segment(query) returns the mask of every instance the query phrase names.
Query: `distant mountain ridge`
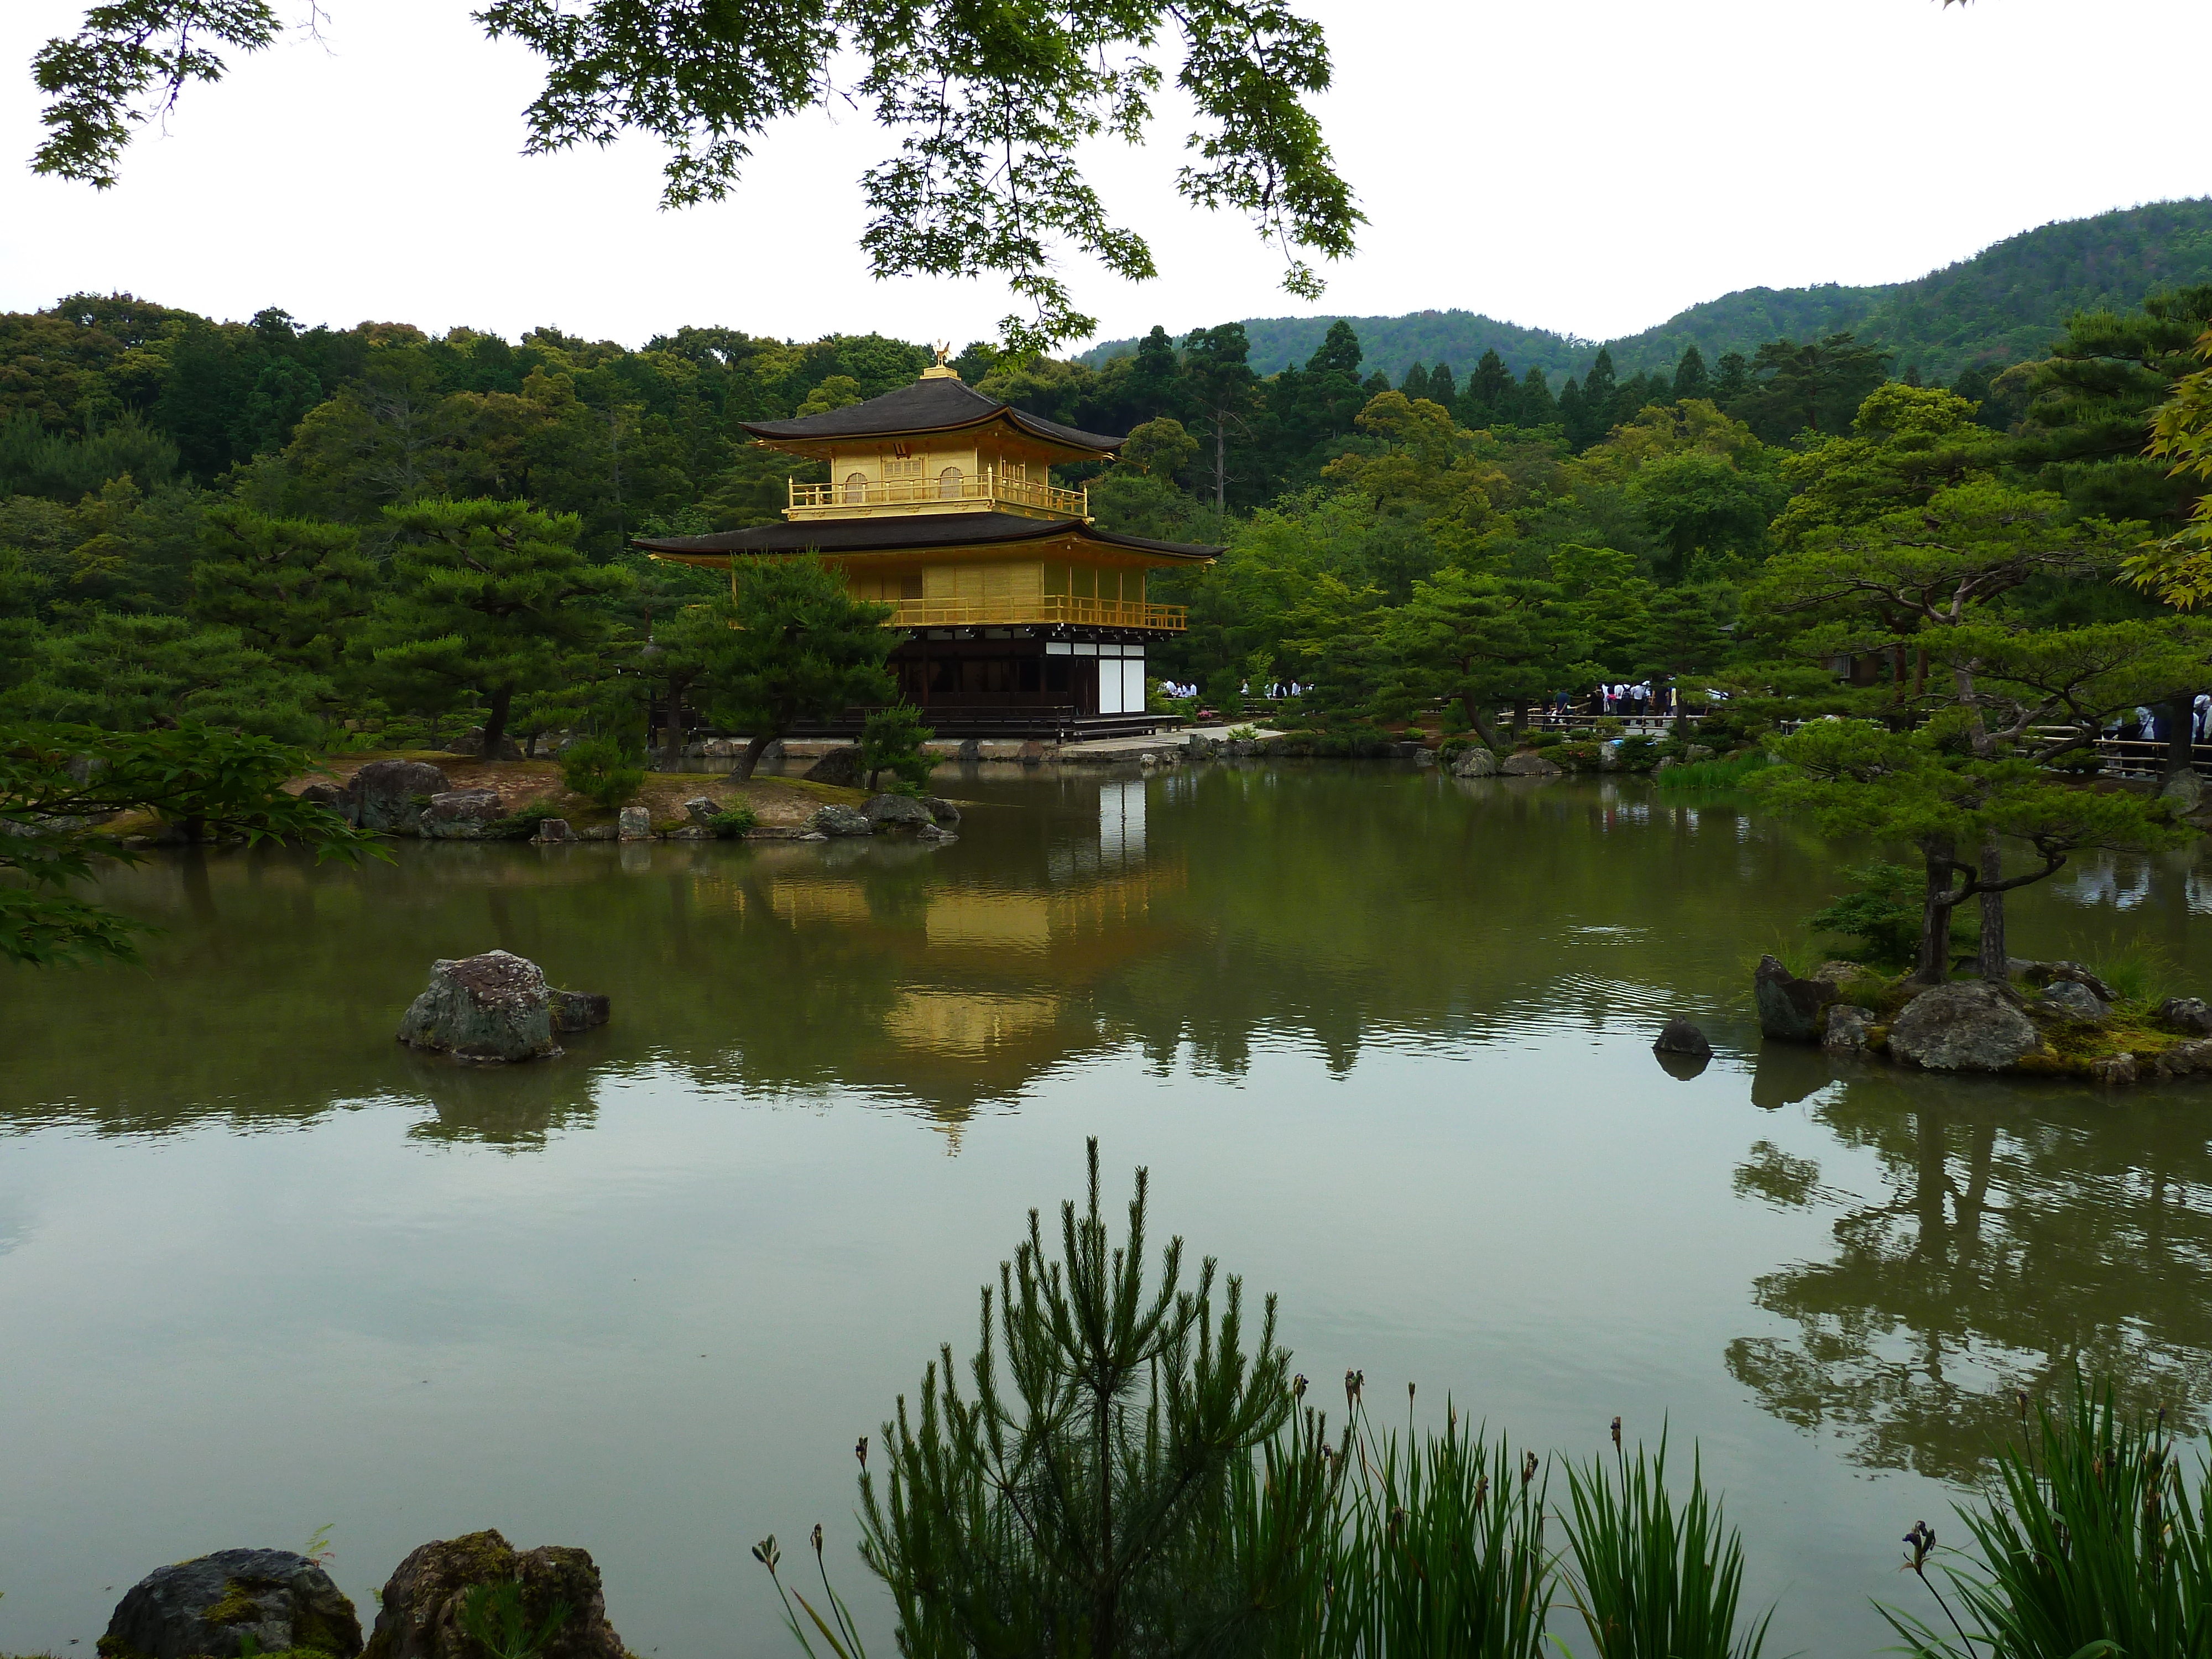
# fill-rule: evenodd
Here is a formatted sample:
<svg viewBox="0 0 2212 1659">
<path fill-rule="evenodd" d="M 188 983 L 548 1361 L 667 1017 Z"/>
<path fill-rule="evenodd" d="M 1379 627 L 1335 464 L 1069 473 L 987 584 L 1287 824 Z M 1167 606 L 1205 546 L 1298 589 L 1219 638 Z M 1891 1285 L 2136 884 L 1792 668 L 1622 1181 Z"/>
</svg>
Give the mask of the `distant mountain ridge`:
<svg viewBox="0 0 2212 1659">
<path fill-rule="evenodd" d="M 1710 367 L 1728 351 L 1753 355 L 1762 342 L 1784 337 L 1803 340 L 1845 331 L 1895 354 L 1894 371 L 1915 366 L 1928 380 L 1948 381 L 1966 367 L 2013 362 L 2043 356 L 2069 315 L 2078 310 L 2129 310 L 2160 289 L 2212 283 L 2212 197 L 2150 204 L 2025 230 L 1966 259 L 1911 281 L 1882 285 L 1743 289 L 1691 307 L 1650 329 L 1606 342 L 1619 376 L 1671 368 L 1685 348 L 1694 343 Z M 1601 343 L 1457 309 L 1349 319 L 1363 346 L 1363 371 L 1383 370 L 1395 382 L 1413 365 L 1449 362 L 1462 380 L 1486 349 L 1496 349 L 1516 377 L 1535 366 L 1555 381 L 1587 374 Z M 1253 367 L 1264 375 L 1309 359 L 1336 317 L 1245 319 Z M 1080 356 L 1093 367 L 1135 349 L 1134 339 L 1103 343 Z"/>
</svg>

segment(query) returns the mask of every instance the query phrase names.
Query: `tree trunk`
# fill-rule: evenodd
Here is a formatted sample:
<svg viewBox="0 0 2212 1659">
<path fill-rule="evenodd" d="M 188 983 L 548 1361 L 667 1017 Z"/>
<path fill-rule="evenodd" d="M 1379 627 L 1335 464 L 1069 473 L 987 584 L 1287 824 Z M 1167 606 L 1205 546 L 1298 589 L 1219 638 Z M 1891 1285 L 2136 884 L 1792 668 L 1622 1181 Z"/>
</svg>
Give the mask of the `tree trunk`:
<svg viewBox="0 0 2212 1659">
<path fill-rule="evenodd" d="M 1950 926 L 1955 866 L 1954 850 L 1948 840 L 1923 843 L 1925 873 L 1925 885 L 1919 957 L 1915 978 L 1925 984 L 1942 984 L 1948 979 Z"/>
<path fill-rule="evenodd" d="M 1511 737 L 1517 743 L 1525 727 L 1527 707 L 1526 701 L 1516 699 L 1511 705 L 1509 728 Z"/>
<path fill-rule="evenodd" d="M 2005 893 L 1986 890 L 1980 895 L 1981 928 L 1977 969 L 1979 978 L 2002 982 L 2008 979 L 2008 948 L 2006 937 Z M 1984 839 L 1979 859 L 1979 879 L 1987 888 L 2002 881 L 2002 852 L 1999 838 L 1993 833 Z"/>
<path fill-rule="evenodd" d="M 777 734 L 771 731 L 757 732 L 749 738 L 747 744 L 738 762 L 735 775 L 741 781 L 750 780 L 763 752 L 775 739 Z"/>
<path fill-rule="evenodd" d="M 489 701 L 483 732 L 483 741 L 480 758 L 488 762 L 496 760 L 504 741 L 514 696 L 513 689 L 501 689 L 493 693 Z"/>
<path fill-rule="evenodd" d="M 2179 693 L 2167 704 L 2169 732 L 2161 775 L 2167 781 L 2193 770 L 2193 735 L 2194 693 Z"/>
<path fill-rule="evenodd" d="M 1471 726 L 1486 746 L 1494 750 L 1498 746 L 1493 724 L 1477 697 L 1469 693 L 1460 699 Z"/>
<path fill-rule="evenodd" d="M 1217 514 L 1225 514 L 1225 423 L 1220 411 L 1217 411 L 1216 426 L 1216 444 Z"/>
<path fill-rule="evenodd" d="M 666 724 L 664 729 L 664 738 L 668 766 L 672 770 L 681 758 L 684 729 L 683 690 L 672 685 L 669 699 Z"/>
</svg>

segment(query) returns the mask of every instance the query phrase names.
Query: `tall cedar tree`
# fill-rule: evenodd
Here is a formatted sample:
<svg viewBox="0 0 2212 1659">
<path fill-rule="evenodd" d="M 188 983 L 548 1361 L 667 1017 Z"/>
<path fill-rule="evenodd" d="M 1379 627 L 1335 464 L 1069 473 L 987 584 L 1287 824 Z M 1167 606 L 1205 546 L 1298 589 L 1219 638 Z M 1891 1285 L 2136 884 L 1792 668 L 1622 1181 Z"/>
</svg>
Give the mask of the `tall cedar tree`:
<svg viewBox="0 0 2212 1659">
<path fill-rule="evenodd" d="M 426 707 L 447 707 L 463 692 L 473 690 L 486 706 L 483 754 L 498 756 L 516 696 L 552 688 L 562 678 L 563 656 L 601 642 L 609 625 L 596 605 L 626 592 L 633 578 L 622 568 L 592 565 L 574 545 L 581 525 L 574 514 L 544 514 L 516 501 L 444 501 L 386 508 L 385 517 L 399 535 L 391 559 L 391 583 L 359 638 L 374 677 Z"/>
</svg>

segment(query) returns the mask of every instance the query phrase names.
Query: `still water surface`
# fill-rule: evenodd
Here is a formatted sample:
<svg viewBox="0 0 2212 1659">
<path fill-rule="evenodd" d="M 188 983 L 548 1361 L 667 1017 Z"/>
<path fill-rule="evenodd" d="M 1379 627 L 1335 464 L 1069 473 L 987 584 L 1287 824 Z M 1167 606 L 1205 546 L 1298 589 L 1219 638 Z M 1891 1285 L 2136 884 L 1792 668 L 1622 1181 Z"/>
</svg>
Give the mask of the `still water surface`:
<svg viewBox="0 0 2212 1659">
<path fill-rule="evenodd" d="M 172 857 L 112 878 L 108 898 L 161 926 L 143 969 L 0 975 L 0 1652 L 89 1650 L 120 1590 L 155 1565 L 234 1544 L 297 1545 L 331 1522 L 339 1583 L 363 1602 L 413 1544 L 477 1527 L 590 1548 L 605 1571 L 611 1619 L 634 1650 L 672 1659 L 786 1651 L 751 1540 L 825 1522 L 853 1592 L 852 1451 L 945 1340 L 972 1344 L 976 1294 L 1036 1206 L 1074 1194 L 1089 1134 L 1115 1175 L 1151 1166 L 1157 1227 L 1281 1297 L 1283 1336 L 1317 1381 L 1357 1365 L 1386 1405 L 1414 1380 L 1425 1417 L 1455 1404 L 1530 1444 L 1589 1455 L 1619 1413 L 1632 1434 L 1693 1437 L 1748 1540 L 1753 1597 L 1781 1600 L 1776 1652 L 1873 1653 L 1905 1526 L 1942 1516 L 2016 1385 L 2046 1388 L 2079 1360 L 2203 1424 L 2212 1394 L 2212 1089 L 2091 1091 L 1850 1069 L 1760 1042 L 1748 1016 L 1747 966 L 1837 890 L 1833 850 L 1725 802 L 1672 803 L 1639 782 L 1466 783 L 1372 765 L 939 779 L 973 806 L 954 845 L 413 846 L 360 873 L 276 854 Z M 462 1069 L 400 1049 L 390 1036 L 432 959 L 497 946 L 537 958 L 556 983 L 614 994 L 615 1022 L 541 1066 Z M 2092 861 L 2018 903 L 2015 949 L 2097 957 L 2141 940 L 2199 988 L 2212 977 L 2193 918 L 2212 898 L 2193 857 Z M 1672 1012 L 1703 1022 L 1721 1055 L 1691 1081 L 1662 1072 L 1648 1044 Z"/>
</svg>

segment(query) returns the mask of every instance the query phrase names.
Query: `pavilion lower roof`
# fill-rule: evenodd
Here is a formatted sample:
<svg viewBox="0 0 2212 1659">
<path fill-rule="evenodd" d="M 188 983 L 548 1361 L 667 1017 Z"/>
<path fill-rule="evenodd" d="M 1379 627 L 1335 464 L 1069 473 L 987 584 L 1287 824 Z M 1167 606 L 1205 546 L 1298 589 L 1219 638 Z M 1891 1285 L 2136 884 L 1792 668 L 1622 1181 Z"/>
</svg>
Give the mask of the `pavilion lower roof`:
<svg viewBox="0 0 2212 1659">
<path fill-rule="evenodd" d="M 1119 549 L 1194 562 L 1211 562 L 1223 550 L 1218 546 L 1166 542 L 1105 531 L 1078 520 L 1044 520 L 1000 513 L 957 513 L 784 522 L 702 536 L 635 538 L 631 544 L 643 551 L 672 557 L 717 562 L 728 557 L 812 550 L 831 556 L 1016 544 L 1072 537 L 1109 549 Z"/>
</svg>

